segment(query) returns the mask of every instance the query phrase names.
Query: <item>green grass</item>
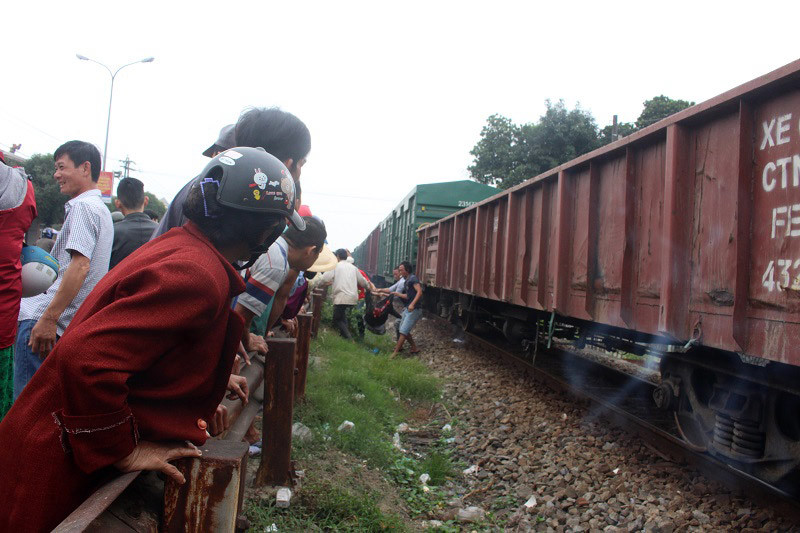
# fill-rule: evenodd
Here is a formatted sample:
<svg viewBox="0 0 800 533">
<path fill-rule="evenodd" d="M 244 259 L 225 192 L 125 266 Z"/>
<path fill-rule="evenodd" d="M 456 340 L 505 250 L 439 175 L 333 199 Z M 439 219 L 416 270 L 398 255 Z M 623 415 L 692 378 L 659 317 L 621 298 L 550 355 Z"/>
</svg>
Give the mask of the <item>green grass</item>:
<svg viewBox="0 0 800 533">
<path fill-rule="evenodd" d="M 278 509 L 273 500 L 249 501 L 246 513 L 251 523 L 251 531 L 264 531 L 274 523 L 280 531 L 333 531 L 356 532 L 406 531 L 405 525 L 400 517 L 382 512 L 377 505 L 373 494 L 324 482 L 304 486 L 299 501 L 293 501 L 290 510 Z"/>
<path fill-rule="evenodd" d="M 306 389 L 306 401 L 296 409 L 296 418 L 315 431 L 316 439 L 310 446 L 313 451 L 315 445 L 331 445 L 368 461 L 372 467 L 385 467 L 393 461 L 394 450 L 391 445 L 391 436 L 397 424 L 405 419 L 407 403 L 419 403 L 437 401 L 440 395 L 440 382 L 430 375 L 425 366 L 415 359 L 401 359 L 389 360 L 385 339 L 368 333 L 364 344 L 346 340 L 326 329 L 321 329 L 319 337 L 312 343 L 311 354 L 320 358 L 322 365 L 309 371 Z M 346 420 L 353 422 L 356 426 L 350 432 L 338 432 L 337 427 Z M 380 353 L 374 354 L 368 347 L 377 347 Z M 363 399 L 357 399 L 357 395 L 363 395 Z"/>
<path fill-rule="evenodd" d="M 392 437 L 398 424 L 407 420 L 413 409 L 422 406 L 426 408 L 441 398 L 441 384 L 420 361 L 413 358 L 388 359 L 394 344 L 392 335 L 377 336 L 367 331 L 364 341 L 349 341 L 323 326 L 311 345 L 310 354 L 318 362 L 308 368 L 305 401 L 295 406 L 295 419 L 310 427 L 315 437 L 309 442 L 294 441 L 292 457 L 306 466 L 307 479 L 287 510 L 276 508 L 272 499 L 249 499 L 246 512 L 255 531 L 263 531 L 274 523 L 280 531 L 403 531 L 406 527 L 403 517 L 382 511 L 378 503 L 389 498 L 396 503 L 399 495 L 413 517 L 444 506 L 445 496 L 438 486 L 453 474 L 453 465 L 443 440 L 436 444 L 425 457 L 418 460 L 393 448 Z M 358 476 L 346 475 L 346 468 L 327 468 L 321 465 L 311 466 L 332 450 L 339 450 L 358 459 L 354 462 L 379 471 L 386 485 L 358 486 Z M 424 490 L 418 478 L 425 472 L 431 476 L 429 492 Z M 346 419 L 356 424 L 350 432 L 340 432 L 336 429 Z"/>
<path fill-rule="evenodd" d="M 421 461 L 419 466 L 419 470 L 430 475 L 429 485 L 437 486 L 443 484 L 447 478 L 452 477 L 454 473 L 454 465 L 449 453 L 438 450 L 434 450 Z"/>
</svg>

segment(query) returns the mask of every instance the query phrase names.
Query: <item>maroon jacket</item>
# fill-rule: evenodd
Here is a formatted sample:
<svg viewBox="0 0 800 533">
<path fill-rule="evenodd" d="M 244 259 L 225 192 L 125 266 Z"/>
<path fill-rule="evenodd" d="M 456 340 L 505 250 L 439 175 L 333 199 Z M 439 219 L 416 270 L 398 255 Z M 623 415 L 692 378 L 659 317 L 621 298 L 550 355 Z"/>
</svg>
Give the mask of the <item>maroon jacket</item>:
<svg viewBox="0 0 800 533">
<path fill-rule="evenodd" d="M 239 274 L 191 222 L 139 248 L 119 267 L 109 272 L 92 291 L 63 335 L 0 425 L 0 531 L 50 531 L 73 510 L 99 485 L 117 473 L 112 464 L 128 455 L 139 440 L 205 443 L 207 436 L 197 425 L 198 418 L 209 419 L 224 395 L 244 323 L 231 309 L 231 299 L 246 288 Z"/>
</svg>

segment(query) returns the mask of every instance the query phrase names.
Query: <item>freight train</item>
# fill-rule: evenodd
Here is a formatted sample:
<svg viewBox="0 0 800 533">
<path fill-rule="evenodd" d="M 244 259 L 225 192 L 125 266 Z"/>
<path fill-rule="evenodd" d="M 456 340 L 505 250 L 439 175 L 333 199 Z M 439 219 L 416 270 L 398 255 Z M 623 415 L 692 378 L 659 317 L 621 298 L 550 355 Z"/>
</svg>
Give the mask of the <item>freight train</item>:
<svg viewBox="0 0 800 533">
<path fill-rule="evenodd" d="M 416 262 L 417 251 L 418 247 L 416 230 L 421 226 L 435 221 L 496 194 L 499 189 L 467 180 L 421 184 L 412 189 L 404 198 L 352 253 L 356 264 L 367 273 L 373 282 L 380 287 L 393 283 L 392 270 L 402 261 Z"/>
<path fill-rule="evenodd" d="M 800 60 L 697 105 L 420 229 L 417 272 L 426 288 L 426 306 L 444 316 L 458 316 L 466 328 L 482 322 L 502 330 L 508 340 L 527 348 L 559 337 L 575 344 L 659 357 L 661 380 L 653 399 L 660 407 L 673 411 L 680 432 L 692 445 L 769 482 L 796 485 L 800 460 Z"/>
</svg>

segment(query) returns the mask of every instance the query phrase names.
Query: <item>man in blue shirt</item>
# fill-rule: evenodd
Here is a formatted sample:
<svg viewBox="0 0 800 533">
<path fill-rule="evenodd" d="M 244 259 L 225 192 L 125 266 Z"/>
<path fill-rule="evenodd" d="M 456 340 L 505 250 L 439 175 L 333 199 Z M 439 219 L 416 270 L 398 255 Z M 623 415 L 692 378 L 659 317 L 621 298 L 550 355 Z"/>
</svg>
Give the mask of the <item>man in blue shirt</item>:
<svg viewBox="0 0 800 533">
<path fill-rule="evenodd" d="M 398 329 L 400 334 L 394 350 L 389 358 L 394 358 L 402 348 L 407 339 L 411 346 L 411 353 L 415 354 L 420 351 L 411 335 L 411 331 L 416 323 L 422 315 L 422 309 L 417 307 L 418 302 L 422 295 L 422 288 L 418 279 L 413 273 L 413 269 L 411 265 L 408 261 L 404 261 L 398 267 L 398 271 L 405 281 L 404 285 L 403 292 L 393 292 L 392 294 L 400 298 L 406 307 L 403 312 Z"/>
</svg>

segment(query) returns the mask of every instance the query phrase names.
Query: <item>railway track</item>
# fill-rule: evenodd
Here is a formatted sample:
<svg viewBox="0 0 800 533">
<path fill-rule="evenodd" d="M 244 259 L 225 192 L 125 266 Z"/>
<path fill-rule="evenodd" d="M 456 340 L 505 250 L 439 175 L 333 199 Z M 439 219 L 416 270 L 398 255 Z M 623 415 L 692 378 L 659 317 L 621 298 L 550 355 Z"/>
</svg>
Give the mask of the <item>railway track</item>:
<svg viewBox="0 0 800 533">
<path fill-rule="evenodd" d="M 537 354 L 531 357 L 507 344 L 505 340 L 482 336 L 472 332 L 466 332 L 467 337 L 486 352 L 514 366 L 550 388 L 588 402 L 590 415 L 604 418 L 622 429 L 638 436 L 658 455 L 665 459 L 697 470 L 707 477 L 744 494 L 748 499 L 769 507 L 795 520 L 800 520 L 800 497 L 761 480 L 694 448 L 680 437 L 679 430 L 672 414 L 657 408 L 652 399 L 652 392 L 656 384 L 644 379 L 562 349 L 544 349 L 540 346 Z"/>
</svg>

